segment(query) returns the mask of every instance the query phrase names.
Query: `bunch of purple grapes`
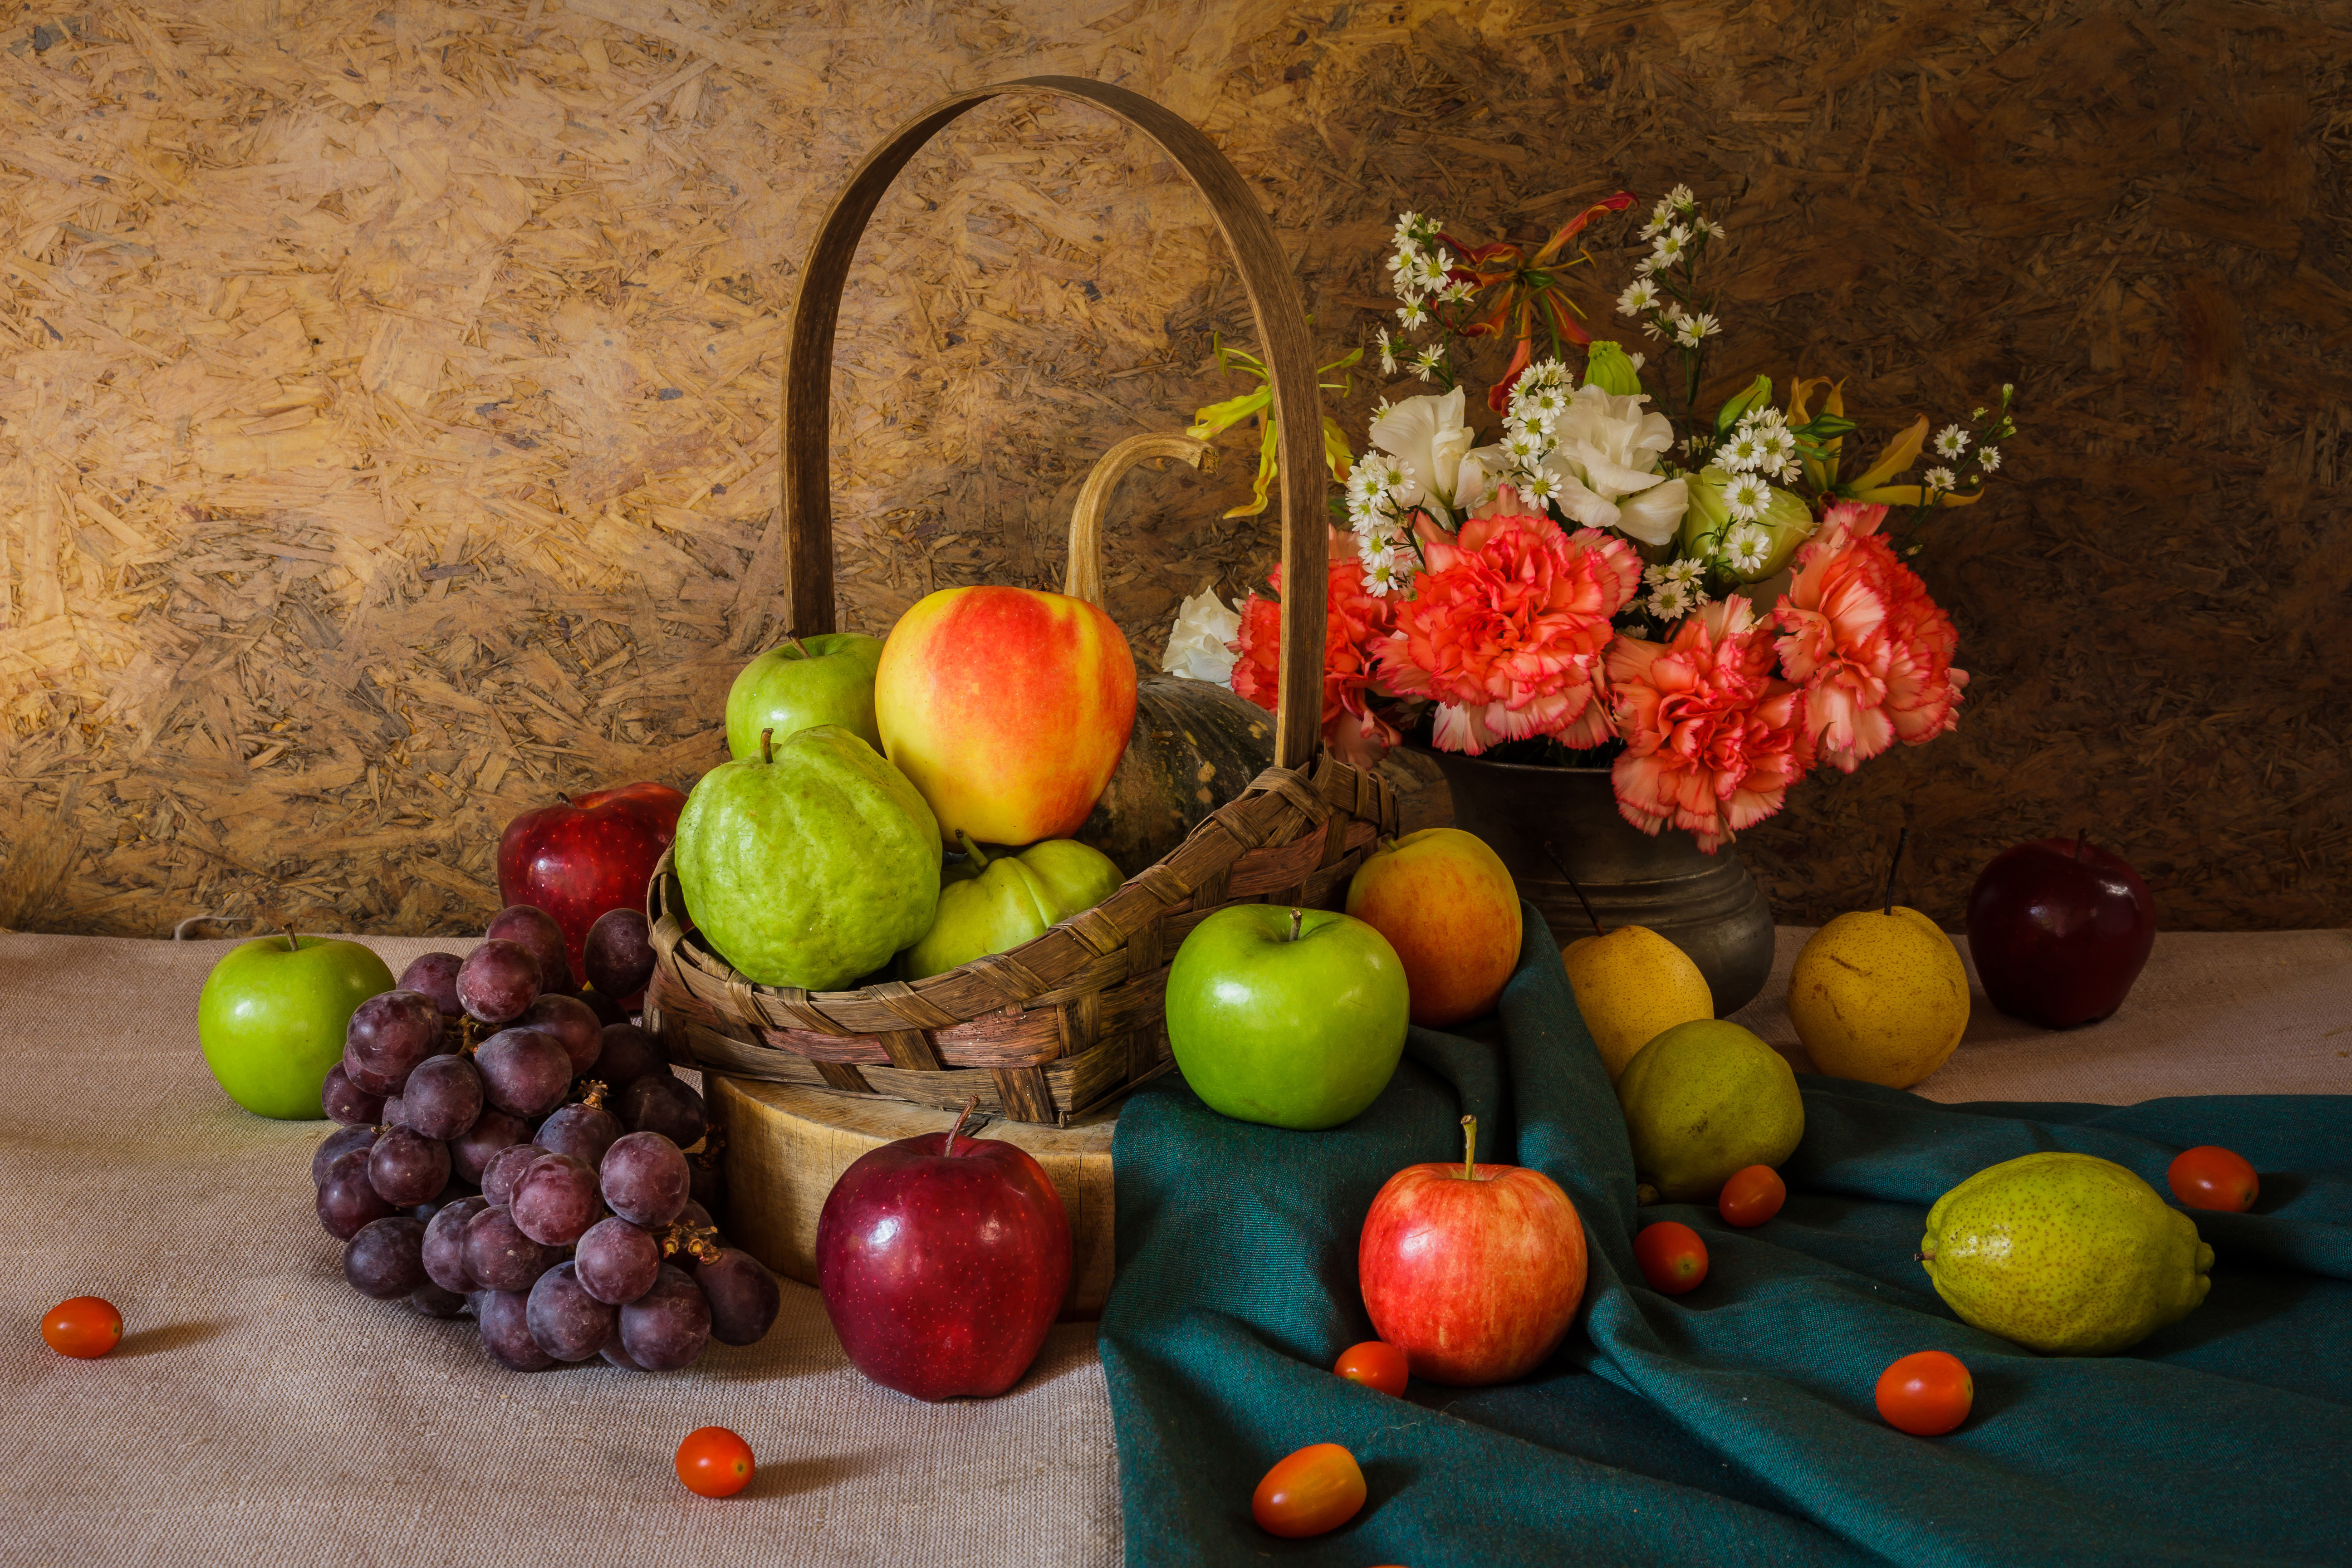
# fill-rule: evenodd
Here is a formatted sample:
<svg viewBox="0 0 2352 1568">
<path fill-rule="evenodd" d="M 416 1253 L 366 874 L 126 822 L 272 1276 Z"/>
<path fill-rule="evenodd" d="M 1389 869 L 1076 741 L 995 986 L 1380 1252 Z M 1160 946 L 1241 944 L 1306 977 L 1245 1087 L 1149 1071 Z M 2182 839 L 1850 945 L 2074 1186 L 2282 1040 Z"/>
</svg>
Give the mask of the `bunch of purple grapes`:
<svg viewBox="0 0 2352 1568">
<path fill-rule="evenodd" d="M 601 917 L 585 942 L 586 989 L 576 988 L 561 928 L 542 910 L 520 904 L 500 911 L 471 954 L 427 953 L 407 966 L 396 989 L 364 1001 L 351 1019 L 342 1062 L 327 1076 L 321 1103 L 341 1128 L 324 1142 L 312 1162 L 320 1221 L 345 1247 L 344 1276 L 362 1293 L 445 1320 L 472 1310 L 488 1354 L 520 1371 L 601 1357 L 617 1366 L 660 1372 L 692 1363 L 711 1339 L 748 1345 L 766 1334 L 779 1309 L 779 1285 L 754 1258 L 724 1243 L 714 1216 L 724 1210 L 723 1178 L 699 1094 L 674 1075 L 654 1041 L 611 1002 L 643 989 L 655 963 L 645 915 L 623 909 Z"/>
</svg>

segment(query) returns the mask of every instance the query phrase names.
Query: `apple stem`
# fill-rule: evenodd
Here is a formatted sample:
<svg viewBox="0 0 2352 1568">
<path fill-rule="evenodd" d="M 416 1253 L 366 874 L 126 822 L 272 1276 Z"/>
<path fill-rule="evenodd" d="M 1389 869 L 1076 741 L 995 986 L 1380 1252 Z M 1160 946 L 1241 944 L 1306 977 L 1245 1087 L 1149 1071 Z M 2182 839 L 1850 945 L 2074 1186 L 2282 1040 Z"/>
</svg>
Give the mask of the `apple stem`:
<svg viewBox="0 0 2352 1568">
<path fill-rule="evenodd" d="M 761 739 L 761 761 L 765 763 L 772 763 L 773 744 L 772 740 L 774 730 L 771 727 L 762 730 Z"/>
<path fill-rule="evenodd" d="M 1476 1132 L 1476 1118 L 1473 1115 L 1465 1114 L 1459 1121 L 1465 1131 L 1465 1146 L 1464 1180 L 1475 1181 L 1475 1154 Z"/>
<path fill-rule="evenodd" d="M 290 924 L 282 927 L 288 938 L 289 946 L 289 952 L 296 952 L 299 951 L 299 938 Z"/>
<path fill-rule="evenodd" d="M 809 659 L 814 658 L 797 635 L 796 630 L 787 630 L 784 634 L 785 640 L 791 644 L 800 658 Z"/>
<path fill-rule="evenodd" d="M 941 1152 L 943 1157 L 952 1155 L 955 1138 L 977 1106 L 977 1095 L 969 1097 L 945 1137 Z"/>
<path fill-rule="evenodd" d="M 1907 837 L 1907 825 L 1899 830 L 1889 868 L 1884 901 L 1884 913 L 1891 917 L 1898 871 Z"/>
<path fill-rule="evenodd" d="M 2073 852 L 2073 858 L 2077 861 L 2081 860 L 2086 834 L 2086 828 L 2079 828 Z"/>
<path fill-rule="evenodd" d="M 560 791 L 556 792 L 559 802 L 567 805 L 571 804 L 571 798 L 566 792 Z"/>
<path fill-rule="evenodd" d="M 1552 844 L 1547 840 L 1544 846 L 1545 852 L 1566 880 L 1592 924 L 1596 936 L 1605 936 L 1608 932 L 1575 879 L 1568 870 L 1562 859 Z"/>
<path fill-rule="evenodd" d="M 957 829 L 956 837 L 967 857 L 971 862 L 975 870 L 984 870 L 991 862 L 966 829 Z"/>
<path fill-rule="evenodd" d="M 1290 910 L 1291 923 L 1287 940 L 1294 942 L 1300 940 L 1303 925 L 1303 910 L 1295 907 Z"/>
</svg>

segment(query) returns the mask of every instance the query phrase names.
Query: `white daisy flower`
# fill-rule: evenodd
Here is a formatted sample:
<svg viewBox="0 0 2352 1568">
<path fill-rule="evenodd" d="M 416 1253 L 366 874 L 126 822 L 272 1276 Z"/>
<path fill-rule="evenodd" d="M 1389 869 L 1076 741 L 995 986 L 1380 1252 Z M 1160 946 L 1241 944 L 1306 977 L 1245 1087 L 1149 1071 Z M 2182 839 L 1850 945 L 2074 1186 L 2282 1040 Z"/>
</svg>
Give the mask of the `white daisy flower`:
<svg viewBox="0 0 2352 1568">
<path fill-rule="evenodd" d="M 1435 380 L 1434 373 L 1444 366 L 1445 358 L 1443 349 L 1436 345 L 1431 345 L 1415 355 L 1413 361 L 1416 374 L 1424 381 Z"/>
<path fill-rule="evenodd" d="M 1469 279 L 1456 279 L 1449 281 L 1439 292 L 1442 299 L 1448 302 L 1458 302 L 1468 300 L 1475 291 L 1475 285 Z"/>
<path fill-rule="evenodd" d="M 1958 425 L 1953 423 L 1937 433 L 1934 440 L 1934 448 L 1938 455 L 1950 458 L 1958 458 L 1969 444 L 1970 435 Z"/>
<path fill-rule="evenodd" d="M 1694 595 L 1689 585 L 1677 583 L 1663 585 L 1649 596 L 1646 606 L 1651 616 L 1662 621 L 1678 620 L 1690 610 Z"/>
<path fill-rule="evenodd" d="M 1795 461 L 1798 450 L 1796 437 L 1785 425 L 1772 425 L 1760 428 L 1756 437 L 1763 459 L 1763 466 L 1783 469 Z"/>
<path fill-rule="evenodd" d="M 1787 416 L 1783 410 L 1768 405 L 1751 412 L 1747 417 L 1760 430 L 1781 429 L 1787 427 Z"/>
<path fill-rule="evenodd" d="M 1674 324 L 1675 341 L 1685 347 L 1696 347 L 1706 337 L 1719 333 L 1719 324 L 1711 314 L 1702 312 L 1679 318 Z"/>
<path fill-rule="evenodd" d="M 1695 220 L 1695 226 L 1697 231 L 1714 239 L 1719 240 L 1725 237 L 1726 230 L 1720 223 L 1703 217 L 1699 217 Z"/>
<path fill-rule="evenodd" d="M 1676 225 L 1656 237 L 1653 241 L 1652 258 L 1655 266 L 1670 265 L 1684 258 L 1688 247 L 1689 230 L 1684 226 Z"/>
<path fill-rule="evenodd" d="M 1694 589 L 1698 586 L 1705 574 L 1705 563 L 1697 558 L 1682 557 L 1663 568 L 1664 581 L 1684 584 Z"/>
<path fill-rule="evenodd" d="M 1695 196 L 1687 184 L 1678 184 L 1668 194 L 1664 203 L 1677 213 L 1688 213 L 1697 205 Z"/>
<path fill-rule="evenodd" d="M 1644 584 L 1654 589 L 1661 585 L 1665 580 L 1666 568 L 1663 565 L 1652 564 L 1643 569 L 1642 581 Z"/>
<path fill-rule="evenodd" d="M 1540 505 L 1549 505 L 1559 495 L 1559 482 L 1557 477 L 1547 469 L 1540 468 L 1517 477 L 1517 487 L 1523 497 Z"/>
<path fill-rule="evenodd" d="M 1407 211 L 1400 215 L 1393 232 L 1395 244 L 1401 248 L 1415 247 L 1415 241 L 1426 220 L 1417 211 Z"/>
<path fill-rule="evenodd" d="M 1771 537 L 1765 530 L 1751 523 L 1741 523 L 1727 531 L 1724 540 L 1724 552 L 1737 572 L 1752 573 L 1760 568 L 1769 552 Z"/>
<path fill-rule="evenodd" d="M 1527 397 L 1527 417 L 1539 428 L 1549 433 L 1567 406 L 1567 396 L 1558 385 L 1547 384 L 1537 386 Z"/>
<path fill-rule="evenodd" d="M 1619 297 L 1617 303 L 1618 312 L 1629 315 L 1640 315 L 1652 310 L 1657 303 L 1658 290 L 1654 282 L 1644 277 L 1629 285 Z"/>
<path fill-rule="evenodd" d="M 1717 462 L 1736 473 L 1744 473 L 1756 469 L 1763 463 L 1765 455 L 1763 445 L 1750 427 L 1743 423 L 1717 450 Z"/>
<path fill-rule="evenodd" d="M 1654 271 L 1659 264 L 1657 258 L 1654 254 L 1639 258 L 1633 264 L 1633 269 L 1640 278 L 1646 279 Z"/>
<path fill-rule="evenodd" d="M 1927 492 L 1933 493 L 1953 489 L 1957 484 L 1953 471 L 1949 468 L 1937 467 L 1927 469 L 1923 477 Z"/>
<path fill-rule="evenodd" d="M 1977 460 L 1980 468 L 1987 472 L 1995 471 L 2001 466 L 2001 455 L 1998 447 L 1985 446 L 1979 449 Z"/>
<path fill-rule="evenodd" d="M 1390 331 L 1384 327 L 1378 331 L 1378 348 L 1380 362 L 1384 374 L 1393 377 L 1397 373 L 1398 367 L 1392 342 Z"/>
<path fill-rule="evenodd" d="M 1736 476 L 1725 489 L 1722 499 L 1733 518 L 1743 522 L 1752 522 L 1762 515 L 1771 498 L 1770 486 L 1761 476 L 1754 473 L 1742 473 Z"/>
<path fill-rule="evenodd" d="M 1428 317 L 1425 308 L 1416 300 L 1411 300 L 1395 312 L 1404 329 L 1409 331 L 1417 330 L 1426 323 Z"/>
<path fill-rule="evenodd" d="M 1503 458 L 1512 468 L 1526 469 L 1534 468 L 1545 454 L 1547 444 L 1539 434 L 1532 430 L 1507 432 L 1501 443 Z"/>
</svg>

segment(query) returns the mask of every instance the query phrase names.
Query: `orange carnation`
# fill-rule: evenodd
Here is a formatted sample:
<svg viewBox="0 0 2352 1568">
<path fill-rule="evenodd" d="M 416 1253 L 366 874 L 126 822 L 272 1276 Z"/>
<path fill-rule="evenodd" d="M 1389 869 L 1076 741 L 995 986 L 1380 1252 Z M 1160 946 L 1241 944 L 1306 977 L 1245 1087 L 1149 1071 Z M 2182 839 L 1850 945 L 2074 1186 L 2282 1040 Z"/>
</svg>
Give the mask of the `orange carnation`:
<svg viewBox="0 0 2352 1568">
<path fill-rule="evenodd" d="M 1365 591 L 1352 542 L 1346 548 L 1335 542 L 1328 565 L 1322 724 L 1324 742 L 1344 759 L 1368 767 L 1402 738 L 1396 731 L 1370 711 L 1365 696 L 1376 679 L 1372 660 L 1392 626 L 1393 605 Z M 1279 705 L 1280 601 L 1251 595 L 1244 604 L 1236 640 L 1229 646 L 1237 655 L 1230 682 L 1236 692 L 1272 712 Z M 1278 566 L 1269 578 L 1277 595 L 1282 582 Z"/>
<path fill-rule="evenodd" d="M 1666 645 L 1622 636 L 1609 651 L 1607 662 L 1624 751 L 1612 764 L 1612 784 L 1623 819 L 1653 836 L 1668 825 L 1688 830 L 1706 853 L 1780 808 L 1787 791 L 1811 765 L 1812 747 L 1800 717 L 1800 690 L 1772 676 L 1773 656 L 1747 600 L 1734 595 L 1685 618 Z"/>
<path fill-rule="evenodd" d="M 1588 528 L 1570 536 L 1546 518 L 1505 511 L 1467 521 L 1457 535 L 1424 534 L 1427 570 L 1412 580 L 1412 596 L 1395 609 L 1397 632 L 1381 650 L 1381 674 L 1392 692 L 1435 700 L 1434 741 L 1440 748 L 1476 754 L 1504 741 L 1556 734 L 1573 746 L 1598 744 L 1608 733 L 1601 656 L 1614 634 L 1610 620 L 1633 596 L 1640 579 L 1641 559 L 1623 541 Z"/>
<path fill-rule="evenodd" d="M 1876 532 L 1887 508 L 1843 501 L 1829 508 L 1821 532 L 1801 549 L 1790 590 L 1778 603 L 1774 617 L 1783 633 L 1777 642 L 1785 673 L 1803 686 L 1805 726 L 1821 756 L 1848 773 L 1899 739 L 1917 745 L 1953 727 L 1968 673 L 1951 667 L 1958 638 L 1948 616 Z"/>
</svg>

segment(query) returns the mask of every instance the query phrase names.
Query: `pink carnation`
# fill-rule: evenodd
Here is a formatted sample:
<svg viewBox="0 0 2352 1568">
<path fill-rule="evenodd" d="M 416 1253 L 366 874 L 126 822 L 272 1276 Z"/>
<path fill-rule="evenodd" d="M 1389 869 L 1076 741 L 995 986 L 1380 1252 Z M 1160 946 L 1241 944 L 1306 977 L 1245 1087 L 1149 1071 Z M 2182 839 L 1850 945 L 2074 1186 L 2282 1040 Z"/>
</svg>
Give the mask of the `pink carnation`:
<svg viewBox="0 0 2352 1568">
<path fill-rule="evenodd" d="M 1843 501 L 1828 509 L 1822 531 L 1801 549 L 1790 592 L 1779 600 L 1774 617 L 1783 634 L 1777 641 L 1785 674 L 1804 688 L 1803 713 L 1807 731 L 1821 756 L 1848 773 L 1897 740 L 1917 745 L 1957 725 L 1956 710 L 1969 675 L 1952 667 L 1958 639 L 1948 616 L 1932 601 L 1919 577 L 1901 563 L 1877 531 L 1886 508 Z"/>
<path fill-rule="evenodd" d="M 1345 760 L 1368 767 L 1402 739 L 1398 732 L 1368 710 L 1365 694 L 1374 682 L 1373 660 L 1392 626 L 1393 607 L 1390 602 L 1364 591 L 1360 563 L 1351 547 L 1335 543 L 1328 567 L 1322 725 L 1325 742 Z M 1244 604 L 1236 640 L 1230 646 L 1237 656 L 1230 680 L 1234 690 L 1272 712 L 1279 705 L 1280 601 L 1252 595 Z M 1281 575 L 1278 566 L 1270 578 L 1278 594 Z"/>
<path fill-rule="evenodd" d="M 1569 536 L 1549 520 L 1509 511 L 1466 521 L 1458 535 L 1425 534 L 1427 570 L 1412 580 L 1412 598 L 1396 607 L 1396 634 L 1380 649 L 1381 673 L 1391 692 L 1435 700 L 1434 741 L 1443 749 L 1477 754 L 1503 741 L 1554 734 L 1570 745 L 1591 746 L 1608 737 L 1608 713 L 1601 656 L 1613 635 L 1611 618 L 1632 598 L 1640 580 L 1641 560 L 1624 542 L 1589 528 Z"/>
<path fill-rule="evenodd" d="M 1813 748 L 1801 721 L 1799 689 L 1772 677 L 1773 655 L 1747 600 L 1735 595 L 1684 619 L 1667 645 L 1623 636 L 1611 647 L 1607 660 L 1619 728 L 1627 748 L 1612 764 L 1612 784 L 1623 819 L 1653 836 L 1668 825 L 1688 830 L 1706 853 L 1780 808 L 1787 791 L 1811 766 Z"/>
</svg>

